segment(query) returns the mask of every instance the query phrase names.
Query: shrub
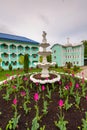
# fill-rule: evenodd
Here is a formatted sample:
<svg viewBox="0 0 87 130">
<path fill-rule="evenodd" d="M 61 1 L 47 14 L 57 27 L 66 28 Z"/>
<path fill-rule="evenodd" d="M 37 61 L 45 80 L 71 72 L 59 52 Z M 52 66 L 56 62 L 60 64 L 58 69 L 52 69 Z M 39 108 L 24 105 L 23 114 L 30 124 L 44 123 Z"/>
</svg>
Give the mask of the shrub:
<svg viewBox="0 0 87 130">
<path fill-rule="evenodd" d="M 0 71 L 2 71 L 2 67 L 0 65 Z"/>
<path fill-rule="evenodd" d="M 58 65 L 56 63 L 55 68 L 58 68 Z"/>
<path fill-rule="evenodd" d="M 81 67 L 74 65 L 73 69 L 75 72 L 79 70 L 78 69 Z"/>
<path fill-rule="evenodd" d="M 29 69 L 29 61 L 28 54 L 25 54 L 24 57 L 24 71 L 27 73 Z"/>
<path fill-rule="evenodd" d="M 71 62 L 67 62 L 67 67 L 69 70 L 72 66 L 72 63 Z"/>
<path fill-rule="evenodd" d="M 12 70 L 12 65 L 10 63 L 9 68 L 9 70 Z"/>
</svg>

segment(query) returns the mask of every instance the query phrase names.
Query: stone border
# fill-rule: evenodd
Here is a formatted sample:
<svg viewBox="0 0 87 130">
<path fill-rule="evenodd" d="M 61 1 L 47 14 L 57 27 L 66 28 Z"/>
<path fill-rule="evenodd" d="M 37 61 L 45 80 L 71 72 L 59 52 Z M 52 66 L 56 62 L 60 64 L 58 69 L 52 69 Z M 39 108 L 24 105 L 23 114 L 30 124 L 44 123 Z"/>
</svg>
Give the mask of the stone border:
<svg viewBox="0 0 87 130">
<path fill-rule="evenodd" d="M 57 76 L 56 78 L 49 80 L 51 79 L 40 80 L 42 79 L 35 79 L 34 76 L 35 75 L 40 73 L 41 74 L 40 72 L 36 73 L 35 73 L 30 76 L 30 80 L 34 82 L 35 83 L 45 84 L 48 83 L 52 83 L 56 82 L 60 80 L 60 75 L 59 75 L 56 73 L 52 73 L 53 74 Z M 51 75 L 51 71 L 50 73 Z"/>
</svg>

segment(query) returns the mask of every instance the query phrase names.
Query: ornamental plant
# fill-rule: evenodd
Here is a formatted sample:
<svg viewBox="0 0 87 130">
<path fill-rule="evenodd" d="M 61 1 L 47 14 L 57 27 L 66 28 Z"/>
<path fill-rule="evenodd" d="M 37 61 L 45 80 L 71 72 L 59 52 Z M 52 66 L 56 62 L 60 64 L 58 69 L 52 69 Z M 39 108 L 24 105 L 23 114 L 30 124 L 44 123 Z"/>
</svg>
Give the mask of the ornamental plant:
<svg viewBox="0 0 87 130">
<path fill-rule="evenodd" d="M 85 119 L 82 119 L 82 130 L 87 130 L 87 112 L 85 112 Z"/>
<path fill-rule="evenodd" d="M 81 97 L 78 91 L 76 91 L 75 96 L 74 94 L 76 104 L 75 105 L 78 109 L 79 107 Z"/>
<path fill-rule="evenodd" d="M 27 113 L 28 115 L 28 111 L 29 113 L 31 109 L 28 105 L 30 104 L 30 99 L 29 92 L 28 88 L 24 88 L 24 91 L 21 91 L 21 96 L 22 96 L 24 101 L 23 102 L 23 107 L 26 115 Z"/>
<path fill-rule="evenodd" d="M 63 113 L 62 108 L 64 105 L 64 103 L 62 99 L 60 99 L 58 103 L 59 107 L 60 113 L 58 116 L 59 120 L 54 122 L 56 127 L 57 127 L 61 130 L 66 130 L 66 126 L 68 123 L 69 122 L 64 120 L 64 116 Z"/>
<path fill-rule="evenodd" d="M 28 73 L 29 67 L 29 59 L 28 54 L 25 54 L 24 57 L 24 70 L 27 74 Z"/>
<path fill-rule="evenodd" d="M 6 130 L 13 130 L 11 129 L 15 130 L 18 126 L 18 123 L 21 115 L 18 115 L 17 106 L 17 101 L 18 103 L 16 96 L 15 97 L 13 100 L 13 104 L 12 105 L 14 109 L 14 114 L 13 118 L 10 119 L 6 127 Z"/>
<path fill-rule="evenodd" d="M 34 99 L 36 103 L 35 107 L 36 113 L 36 114 L 33 120 L 32 121 L 32 125 L 31 130 L 38 130 L 39 126 L 40 128 L 39 121 L 40 120 L 39 113 L 39 107 L 38 106 L 39 94 L 37 93 L 34 94 Z"/>
<path fill-rule="evenodd" d="M 50 90 L 47 84 L 47 92 L 46 97 L 48 97 L 48 99 L 51 99 L 51 88 Z"/>
<path fill-rule="evenodd" d="M 73 104 L 71 103 L 69 103 L 69 97 L 67 95 L 64 105 L 64 107 L 66 111 L 71 108 Z"/>
</svg>

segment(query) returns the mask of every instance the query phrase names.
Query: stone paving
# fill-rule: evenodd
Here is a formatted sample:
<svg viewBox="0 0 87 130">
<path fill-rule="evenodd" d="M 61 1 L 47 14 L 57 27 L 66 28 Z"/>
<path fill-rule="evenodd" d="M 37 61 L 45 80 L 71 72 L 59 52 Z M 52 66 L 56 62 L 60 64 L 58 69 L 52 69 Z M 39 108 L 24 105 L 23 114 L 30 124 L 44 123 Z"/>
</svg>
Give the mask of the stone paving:
<svg viewBox="0 0 87 130">
<path fill-rule="evenodd" d="M 82 70 L 81 72 L 76 74 L 76 76 L 84 77 L 83 76 L 85 77 L 83 78 L 87 78 L 87 66 L 83 66 L 82 68 L 81 66 Z"/>
</svg>

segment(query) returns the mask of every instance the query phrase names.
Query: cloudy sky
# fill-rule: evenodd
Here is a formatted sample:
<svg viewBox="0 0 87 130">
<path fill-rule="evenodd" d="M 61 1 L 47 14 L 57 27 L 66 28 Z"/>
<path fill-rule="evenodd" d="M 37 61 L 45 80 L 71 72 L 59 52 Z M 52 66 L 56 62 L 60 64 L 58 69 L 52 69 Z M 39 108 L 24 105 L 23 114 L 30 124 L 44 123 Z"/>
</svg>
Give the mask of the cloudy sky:
<svg viewBox="0 0 87 130">
<path fill-rule="evenodd" d="M 87 40 L 87 0 L 0 0 L 0 32 L 12 34 L 26 37 L 39 42 L 42 42 L 42 31 L 46 31 L 47 33 L 47 39 L 49 43 L 50 41 L 51 47 L 54 43 L 58 43 L 62 44 L 66 43 L 66 40 L 68 36 L 70 38 L 70 42 L 75 43 L 77 43 L 83 40 Z"/>
</svg>

